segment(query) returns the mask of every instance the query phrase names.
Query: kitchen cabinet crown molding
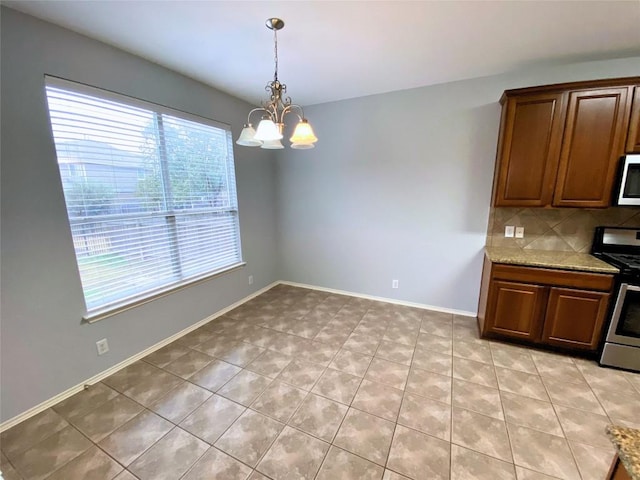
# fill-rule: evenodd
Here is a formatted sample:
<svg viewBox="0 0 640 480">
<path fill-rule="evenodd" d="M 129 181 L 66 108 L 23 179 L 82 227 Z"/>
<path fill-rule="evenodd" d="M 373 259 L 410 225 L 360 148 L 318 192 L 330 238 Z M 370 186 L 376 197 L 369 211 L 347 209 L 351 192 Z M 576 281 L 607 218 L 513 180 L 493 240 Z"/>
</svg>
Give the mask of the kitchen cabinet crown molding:
<svg viewBox="0 0 640 480">
<path fill-rule="evenodd" d="M 505 90 L 500 99 L 500 104 L 503 104 L 510 96 L 527 95 L 541 93 L 560 92 L 572 90 L 586 90 L 591 89 L 623 86 L 636 85 L 640 85 L 640 76 L 604 79 L 584 81 L 578 81 L 520 88 Z"/>
</svg>

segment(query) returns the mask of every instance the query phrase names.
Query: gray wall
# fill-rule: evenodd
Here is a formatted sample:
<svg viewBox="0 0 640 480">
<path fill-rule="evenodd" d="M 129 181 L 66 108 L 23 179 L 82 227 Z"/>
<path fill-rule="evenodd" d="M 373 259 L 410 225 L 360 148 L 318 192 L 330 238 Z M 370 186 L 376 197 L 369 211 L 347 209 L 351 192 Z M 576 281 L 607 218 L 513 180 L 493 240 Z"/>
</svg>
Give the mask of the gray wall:
<svg viewBox="0 0 640 480">
<path fill-rule="evenodd" d="M 84 304 L 46 110 L 43 74 L 51 74 L 155 102 L 231 124 L 237 137 L 249 105 L 159 66 L 87 38 L 2 7 L 1 14 L 1 245 L 1 421 L 12 417 L 160 341 L 275 280 L 282 279 L 467 311 L 475 313 L 488 210 L 499 115 L 498 98 L 504 89 L 554 82 L 638 74 L 640 58 L 557 67 L 392 93 L 306 108 L 320 140 L 314 151 L 279 151 L 277 165 L 271 152 L 237 147 L 235 154 L 245 268 L 176 293 L 92 325 L 80 324 Z M 95 340 L 107 337 L 112 351 L 103 357 L 96 357 Z M 393 277 L 400 280 L 399 290 L 390 289 Z M 246 285 L 249 273 L 256 277 L 253 287 Z"/>
<path fill-rule="evenodd" d="M 92 325 L 82 325 L 83 300 L 49 124 L 44 91 L 44 74 L 50 74 L 122 93 L 231 124 L 236 138 L 246 117 L 249 105 L 164 68 L 87 38 L 2 7 L 1 16 L 1 220 L 2 297 L 1 352 L 1 419 L 6 420 L 133 355 L 242 298 L 277 279 L 275 160 L 272 153 L 240 147 L 235 152 L 243 252 L 247 267 L 170 295 Z M 112 351 L 101 357 L 97 357 L 95 341 L 107 337 Z M 255 282 L 250 288 L 247 281 L 248 274 L 254 274 Z"/>
<path fill-rule="evenodd" d="M 639 75 L 640 57 L 628 59 L 543 67 L 513 74 L 482 78 L 307 107 L 305 111 L 320 140 L 315 149 L 306 151 L 283 150 L 278 157 L 278 212 L 280 224 L 280 276 L 287 280 L 476 313 L 477 308 L 483 249 L 485 242 L 500 114 L 498 100 L 505 89 L 578 80 Z M 399 279 L 399 290 L 391 289 L 392 279 Z"/>
</svg>

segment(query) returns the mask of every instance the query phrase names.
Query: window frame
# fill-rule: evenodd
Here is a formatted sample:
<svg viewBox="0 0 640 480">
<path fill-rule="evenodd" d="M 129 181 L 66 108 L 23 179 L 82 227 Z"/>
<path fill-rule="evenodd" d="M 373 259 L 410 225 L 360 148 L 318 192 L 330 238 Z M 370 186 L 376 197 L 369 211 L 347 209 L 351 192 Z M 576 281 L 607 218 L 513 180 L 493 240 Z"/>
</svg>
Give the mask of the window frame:
<svg viewBox="0 0 640 480">
<path fill-rule="evenodd" d="M 146 213 L 116 214 L 88 217 L 73 222 L 69 213 L 66 196 L 65 201 L 66 220 L 73 241 L 73 226 L 103 218 L 106 221 L 120 219 L 137 219 L 153 217 L 164 218 L 167 224 L 167 234 L 172 240 L 167 244 L 172 251 L 178 251 L 181 245 L 176 236 L 176 216 L 183 216 L 213 213 L 217 211 L 230 213 L 235 216 L 235 233 L 239 261 L 215 270 L 185 277 L 162 286 L 145 289 L 135 294 L 129 295 L 93 308 L 88 308 L 84 285 L 80 275 L 79 259 L 74 243 L 74 256 L 81 282 L 82 294 L 85 312 L 81 319 L 89 324 L 147 303 L 175 292 L 241 268 L 247 264 L 243 259 L 235 165 L 231 126 L 211 119 L 107 90 L 45 74 L 45 98 L 47 102 L 47 113 L 58 173 L 60 177 L 60 185 L 63 185 L 61 165 L 58 161 L 58 150 L 55 144 L 54 130 L 49 107 L 46 87 L 58 88 L 72 92 L 145 110 L 153 114 L 154 123 L 162 129 L 163 115 L 223 130 L 225 130 L 231 156 L 225 161 L 226 179 L 234 181 L 233 190 L 236 204 L 226 207 L 214 207 L 193 212 L 188 212 L 164 208 L 157 213 Z M 169 162 L 165 147 L 160 146 L 158 155 L 160 168 L 169 169 Z M 170 188 L 167 177 L 162 183 L 162 191 L 166 193 Z M 230 162 L 234 172 L 230 177 L 228 172 Z M 165 139 L 163 133 L 157 141 L 164 143 Z"/>
</svg>

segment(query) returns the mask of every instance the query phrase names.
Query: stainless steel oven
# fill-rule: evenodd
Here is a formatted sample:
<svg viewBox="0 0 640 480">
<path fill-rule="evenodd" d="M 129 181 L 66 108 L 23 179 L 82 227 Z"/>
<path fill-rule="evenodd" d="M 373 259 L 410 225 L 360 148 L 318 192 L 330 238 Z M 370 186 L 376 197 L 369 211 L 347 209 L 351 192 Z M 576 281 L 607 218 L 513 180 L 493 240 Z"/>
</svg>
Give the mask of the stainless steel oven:
<svg viewBox="0 0 640 480">
<path fill-rule="evenodd" d="M 615 366 L 640 371 L 640 286 L 626 283 L 622 283 L 618 293 L 601 358 L 600 364 Z"/>
<path fill-rule="evenodd" d="M 620 287 L 613 313 L 611 324 L 606 339 L 608 341 L 640 347 L 640 286 L 623 283 Z M 640 357 L 640 350 L 638 354 Z"/>
<path fill-rule="evenodd" d="M 611 320 L 607 331 L 600 361 L 600 364 L 640 371 L 640 229 L 627 227 L 597 227 L 595 232 L 592 253 L 603 260 L 619 268 L 619 273 L 617 277 L 619 285 L 611 314 Z"/>
</svg>

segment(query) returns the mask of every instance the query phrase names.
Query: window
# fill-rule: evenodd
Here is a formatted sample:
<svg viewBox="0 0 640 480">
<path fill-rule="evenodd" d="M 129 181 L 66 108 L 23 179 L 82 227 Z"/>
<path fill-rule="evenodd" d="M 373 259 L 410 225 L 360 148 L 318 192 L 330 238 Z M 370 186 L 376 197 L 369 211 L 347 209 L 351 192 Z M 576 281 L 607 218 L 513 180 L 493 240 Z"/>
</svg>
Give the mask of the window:
<svg viewBox="0 0 640 480">
<path fill-rule="evenodd" d="M 167 290 L 242 265 L 231 132 L 228 126 L 127 97 L 53 78 L 47 77 L 46 89 L 51 123 L 70 225 L 89 319 L 103 316 L 108 312 L 155 296 Z"/>
</svg>

